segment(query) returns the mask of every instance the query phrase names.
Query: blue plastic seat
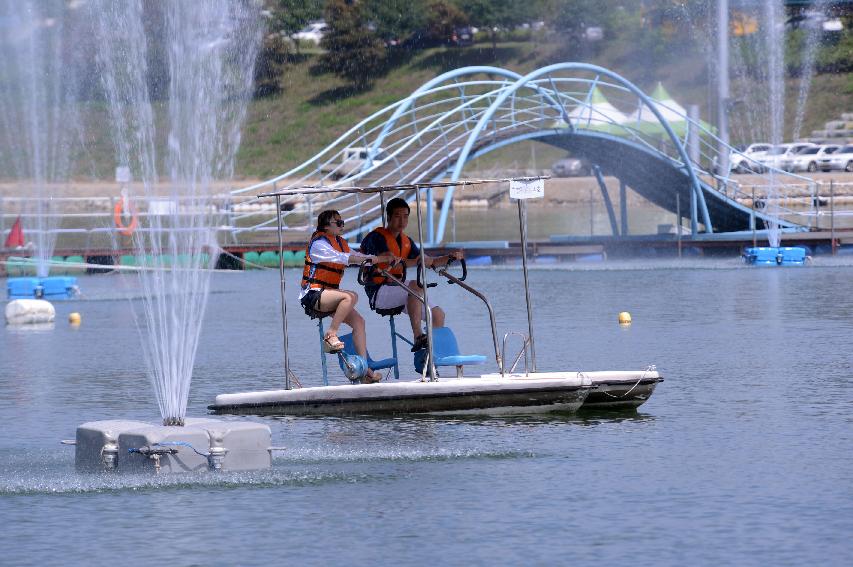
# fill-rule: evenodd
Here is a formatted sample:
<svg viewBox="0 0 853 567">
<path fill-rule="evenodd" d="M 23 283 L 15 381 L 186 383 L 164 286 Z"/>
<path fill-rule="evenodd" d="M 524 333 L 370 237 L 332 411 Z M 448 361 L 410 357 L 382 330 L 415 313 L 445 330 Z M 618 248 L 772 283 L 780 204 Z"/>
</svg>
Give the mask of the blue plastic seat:
<svg viewBox="0 0 853 567">
<path fill-rule="evenodd" d="M 455 366 L 457 369 L 457 376 L 462 376 L 462 367 L 466 365 L 471 365 L 482 364 L 486 362 L 486 356 L 480 355 L 462 355 L 459 350 L 458 344 L 455 335 L 449 327 L 433 328 L 433 351 L 435 358 L 435 366 Z M 427 349 L 416 351 L 414 359 L 416 372 L 422 373 L 427 353 Z"/>
<path fill-rule="evenodd" d="M 369 368 L 373 370 L 378 370 L 390 368 L 396 365 L 396 358 L 389 358 L 378 360 L 373 360 L 367 351 L 367 359 Z M 344 352 L 349 355 L 353 355 L 357 354 L 353 342 L 352 333 L 339 336 L 339 338 L 344 344 Z M 338 361 L 341 369 L 345 371 L 343 362 L 339 357 Z"/>
</svg>

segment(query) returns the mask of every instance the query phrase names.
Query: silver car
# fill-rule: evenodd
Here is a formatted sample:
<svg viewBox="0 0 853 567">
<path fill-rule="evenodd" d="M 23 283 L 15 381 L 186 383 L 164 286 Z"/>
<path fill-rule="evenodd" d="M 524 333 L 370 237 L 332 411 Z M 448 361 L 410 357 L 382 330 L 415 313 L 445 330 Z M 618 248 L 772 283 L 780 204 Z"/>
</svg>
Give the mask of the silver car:
<svg viewBox="0 0 853 567">
<path fill-rule="evenodd" d="M 803 148 L 798 152 L 782 162 L 782 169 L 793 172 L 803 171 L 816 172 L 819 168 L 818 164 L 820 160 L 833 153 L 842 146 L 836 145 L 823 145 L 819 146 Z"/>
<path fill-rule="evenodd" d="M 838 171 L 842 170 L 848 172 L 853 172 L 853 145 L 847 145 L 840 148 L 831 154 L 824 157 L 819 160 L 818 164 L 820 171 Z"/>
<path fill-rule="evenodd" d="M 816 147 L 816 145 L 811 143 L 785 143 L 773 147 L 763 155 L 755 159 L 760 165 L 759 171 L 764 172 L 770 169 L 783 169 L 790 158 L 797 153 L 808 147 Z"/>
<path fill-rule="evenodd" d="M 553 177 L 568 177 L 585 176 L 590 174 L 591 170 L 590 164 L 584 159 L 570 157 L 566 157 L 557 161 L 552 165 L 551 169 Z"/>
</svg>

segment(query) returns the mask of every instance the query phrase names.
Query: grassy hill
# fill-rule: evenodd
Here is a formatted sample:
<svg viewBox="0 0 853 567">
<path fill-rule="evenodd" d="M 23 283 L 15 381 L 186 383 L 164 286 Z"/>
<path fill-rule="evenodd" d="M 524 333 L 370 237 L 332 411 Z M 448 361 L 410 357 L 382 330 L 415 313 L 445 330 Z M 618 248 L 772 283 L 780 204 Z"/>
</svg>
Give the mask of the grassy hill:
<svg viewBox="0 0 853 567">
<path fill-rule="evenodd" d="M 283 91 L 280 95 L 254 101 L 249 111 L 237 164 L 237 175 L 246 178 L 262 178 L 279 174 L 311 157 L 356 123 L 370 114 L 404 97 L 426 81 L 448 70 L 471 65 L 492 65 L 507 68 L 523 74 L 545 65 L 565 61 L 584 60 L 614 70 L 649 92 L 659 80 L 682 105 L 699 104 L 703 119 L 713 119 L 714 87 L 708 80 L 704 57 L 697 53 L 685 53 L 683 57 L 664 56 L 659 64 L 640 54 L 614 50 L 588 54 L 581 59 L 553 43 L 531 41 L 499 43 L 495 51 L 487 42 L 464 48 L 437 48 L 416 52 L 385 75 L 376 79 L 371 89 L 356 93 L 343 81 L 318 69 L 316 54 L 303 54 L 289 67 L 282 81 Z M 853 75 L 817 75 L 813 81 L 802 130 L 805 135 L 844 112 L 853 112 Z M 537 168 L 547 167 L 561 153 L 557 150 L 534 142 L 533 149 L 526 143 L 483 157 L 478 168 L 495 168 L 500 163 L 523 168 L 534 158 Z M 793 124 L 794 105 L 799 87 L 798 79 L 788 79 L 786 99 L 786 126 Z M 733 143 L 750 142 L 737 137 L 740 111 L 736 109 L 732 121 Z M 766 96 L 760 92 L 750 92 L 748 96 Z"/>
</svg>

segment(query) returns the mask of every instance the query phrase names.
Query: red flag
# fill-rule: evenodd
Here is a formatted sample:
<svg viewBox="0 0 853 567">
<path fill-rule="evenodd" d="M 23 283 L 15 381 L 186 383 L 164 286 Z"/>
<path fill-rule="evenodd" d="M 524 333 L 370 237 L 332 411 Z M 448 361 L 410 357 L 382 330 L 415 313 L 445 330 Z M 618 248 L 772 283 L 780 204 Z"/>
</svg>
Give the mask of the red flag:
<svg viewBox="0 0 853 567">
<path fill-rule="evenodd" d="M 18 217 L 13 226 L 5 242 L 4 247 L 9 248 L 24 247 L 24 237 L 20 217 Z"/>
</svg>

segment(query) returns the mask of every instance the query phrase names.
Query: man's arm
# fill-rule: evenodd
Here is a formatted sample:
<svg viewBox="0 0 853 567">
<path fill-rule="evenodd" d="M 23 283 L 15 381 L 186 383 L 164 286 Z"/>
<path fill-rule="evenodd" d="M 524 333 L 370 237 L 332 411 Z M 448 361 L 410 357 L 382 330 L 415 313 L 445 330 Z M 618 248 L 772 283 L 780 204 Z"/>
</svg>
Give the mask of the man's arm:
<svg viewBox="0 0 853 567">
<path fill-rule="evenodd" d="M 431 256 L 427 254 L 424 254 L 424 260 L 426 263 L 427 268 L 439 268 L 446 265 L 451 259 L 460 260 L 465 257 L 464 253 L 460 250 L 455 250 L 449 254 L 442 256 Z M 412 250 L 409 254 L 409 258 L 406 259 L 406 267 L 417 266 L 421 259 L 420 252 L 414 244 L 412 244 Z"/>
</svg>

